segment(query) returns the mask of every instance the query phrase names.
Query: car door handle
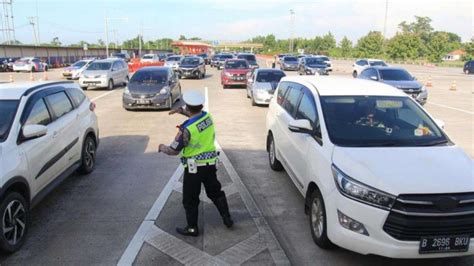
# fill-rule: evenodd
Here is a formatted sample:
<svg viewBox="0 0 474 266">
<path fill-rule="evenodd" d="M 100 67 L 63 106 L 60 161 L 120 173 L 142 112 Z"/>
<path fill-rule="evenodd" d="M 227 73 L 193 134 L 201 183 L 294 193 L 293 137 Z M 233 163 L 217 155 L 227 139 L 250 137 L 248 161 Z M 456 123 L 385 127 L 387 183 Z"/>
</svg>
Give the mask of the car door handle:
<svg viewBox="0 0 474 266">
<path fill-rule="evenodd" d="M 54 131 L 53 134 L 53 138 L 57 138 L 59 136 L 59 132 L 58 131 Z"/>
</svg>

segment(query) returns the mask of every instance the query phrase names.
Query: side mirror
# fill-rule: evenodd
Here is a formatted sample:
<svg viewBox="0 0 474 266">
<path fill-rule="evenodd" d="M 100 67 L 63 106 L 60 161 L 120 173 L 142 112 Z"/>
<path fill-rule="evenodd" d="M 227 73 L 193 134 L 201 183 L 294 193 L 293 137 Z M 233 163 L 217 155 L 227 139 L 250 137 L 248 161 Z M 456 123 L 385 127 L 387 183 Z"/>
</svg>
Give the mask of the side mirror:
<svg viewBox="0 0 474 266">
<path fill-rule="evenodd" d="M 34 124 L 32 125 L 25 125 L 22 130 L 22 134 L 24 139 L 26 140 L 31 139 L 38 138 L 43 136 L 46 135 L 48 130 L 46 126 L 42 125 Z"/>
<path fill-rule="evenodd" d="M 378 77 L 376 76 L 370 76 L 370 79 L 374 81 L 378 81 Z"/>
<path fill-rule="evenodd" d="M 417 79 L 414 75 L 412 78 L 413 80 L 417 80 Z"/>
<path fill-rule="evenodd" d="M 445 122 L 442 120 L 438 119 L 434 119 L 434 121 L 440 128 L 444 129 L 445 127 Z"/>
<path fill-rule="evenodd" d="M 300 119 L 298 120 L 294 120 L 290 122 L 288 127 L 291 132 L 300 133 L 304 133 L 309 134 L 313 132 L 313 129 L 311 125 L 309 120 L 305 119 Z"/>
</svg>

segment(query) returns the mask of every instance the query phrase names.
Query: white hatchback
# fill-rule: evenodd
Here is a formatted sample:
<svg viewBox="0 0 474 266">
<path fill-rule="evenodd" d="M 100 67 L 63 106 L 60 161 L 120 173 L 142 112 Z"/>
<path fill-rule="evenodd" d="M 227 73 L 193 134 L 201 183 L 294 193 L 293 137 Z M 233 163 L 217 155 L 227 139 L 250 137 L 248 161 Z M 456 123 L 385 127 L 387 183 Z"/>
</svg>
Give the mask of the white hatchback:
<svg viewBox="0 0 474 266">
<path fill-rule="evenodd" d="M 427 258 L 474 255 L 474 195 L 473 162 L 460 147 L 456 146 L 442 130 L 440 121 L 436 122 L 420 105 L 401 91 L 385 84 L 356 79 L 305 76 L 305 77 L 283 77 L 270 104 L 267 120 L 267 147 L 271 169 L 279 170 L 285 169 L 296 186 L 305 197 L 305 210 L 309 216 L 309 227 L 315 243 L 323 249 L 336 245 L 363 254 L 373 254 L 397 258 Z"/>
<path fill-rule="evenodd" d="M 29 224 L 30 208 L 34 205 L 65 178 L 77 170 L 86 175 L 95 169 L 96 150 L 99 142 L 99 134 L 97 118 L 94 112 L 95 105 L 89 101 L 77 84 L 66 82 L 14 83 L 0 85 L 0 216 L 0 249 L 9 252 L 17 251 L 24 243 Z"/>
</svg>

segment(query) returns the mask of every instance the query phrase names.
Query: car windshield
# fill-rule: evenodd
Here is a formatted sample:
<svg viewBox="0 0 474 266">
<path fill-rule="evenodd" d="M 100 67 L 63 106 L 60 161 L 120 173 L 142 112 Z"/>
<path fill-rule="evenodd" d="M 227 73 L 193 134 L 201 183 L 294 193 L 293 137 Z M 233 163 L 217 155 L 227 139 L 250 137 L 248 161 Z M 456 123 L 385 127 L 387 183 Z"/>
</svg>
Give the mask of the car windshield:
<svg viewBox="0 0 474 266">
<path fill-rule="evenodd" d="M 249 66 L 247 62 L 243 60 L 236 60 L 232 61 L 227 61 L 225 65 L 225 68 L 228 69 L 245 69 L 249 68 Z"/>
<path fill-rule="evenodd" d="M 253 55 L 238 55 L 238 57 L 236 58 L 243 59 L 244 59 L 250 62 L 251 60 L 252 62 L 256 61 L 256 57 Z"/>
<path fill-rule="evenodd" d="M 78 61 L 71 66 L 80 68 L 84 66 L 84 64 L 85 66 L 87 62 L 85 61 Z"/>
<path fill-rule="evenodd" d="M 113 57 L 116 57 L 124 59 L 125 58 L 125 54 L 120 53 L 117 53 L 113 54 Z"/>
<path fill-rule="evenodd" d="M 177 56 L 170 56 L 172 57 L 168 57 L 166 60 L 167 62 L 174 61 L 180 61 L 181 59 L 181 57 Z"/>
<path fill-rule="evenodd" d="M 276 71 L 259 71 L 257 75 L 256 80 L 258 82 L 279 82 L 281 79 L 282 78 L 286 76 L 284 72 Z"/>
<path fill-rule="evenodd" d="M 4 142 L 7 138 L 10 130 L 13 119 L 14 119 L 18 104 L 19 101 L 15 100 L 0 100 L 0 142 Z"/>
<path fill-rule="evenodd" d="M 405 70 L 391 69 L 387 70 L 386 69 L 382 70 L 379 70 L 380 76 L 382 80 L 402 81 L 409 81 L 413 80 L 413 77 L 406 71 Z"/>
<path fill-rule="evenodd" d="M 284 57 L 284 62 L 296 62 L 298 61 L 297 57 Z"/>
<path fill-rule="evenodd" d="M 19 59 L 14 62 L 21 63 L 27 63 L 31 60 L 29 59 L 21 58 L 23 59 Z"/>
<path fill-rule="evenodd" d="M 224 60 L 233 58 L 233 56 L 231 55 L 221 55 L 220 54 L 219 59 Z"/>
<path fill-rule="evenodd" d="M 324 61 L 329 61 L 331 60 L 327 57 L 323 56 L 319 57 L 317 57 L 323 60 Z"/>
<path fill-rule="evenodd" d="M 182 64 L 187 64 L 194 65 L 199 64 L 199 58 L 193 58 L 187 57 L 189 58 L 185 58 L 182 60 Z"/>
<path fill-rule="evenodd" d="M 153 59 L 153 55 L 145 55 L 141 58 L 144 59 Z"/>
<path fill-rule="evenodd" d="M 371 147 L 394 146 L 424 146 L 439 145 L 448 143 L 448 139 L 428 115 L 415 103 L 410 98 L 406 97 L 372 96 L 321 96 L 321 104 L 328 133 L 331 140 L 335 145 L 350 147 Z"/>
<path fill-rule="evenodd" d="M 306 63 L 310 65 L 313 64 L 325 64 L 324 59 L 320 58 L 306 58 Z"/>
<path fill-rule="evenodd" d="M 146 85 L 147 84 L 151 85 L 158 84 L 165 84 L 167 80 L 167 71 L 161 70 L 163 71 L 154 71 L 147 70 L 145 71 L 139 71 L 134 74 L 130 80 L 130 84 L 142 84 Z"/>
<path fill-rule="evenodd" d="M 369 61 L 369 65 L 372 66 L 387 66 L 385 62 L 383 61 Z"/>
<path fill-rule="evenodd" d="M 107 62 L 93 62 L 92 65 L 91 63 L 87 69 L 88 70 L 109 70 L 111 67 L 111 63 Z"/>
<path fill-rule="evenodd" d="M 198 56 L 203 58 L 207 58 L 208 57 L 207 54 L 199 54 Z"/>
</svg>

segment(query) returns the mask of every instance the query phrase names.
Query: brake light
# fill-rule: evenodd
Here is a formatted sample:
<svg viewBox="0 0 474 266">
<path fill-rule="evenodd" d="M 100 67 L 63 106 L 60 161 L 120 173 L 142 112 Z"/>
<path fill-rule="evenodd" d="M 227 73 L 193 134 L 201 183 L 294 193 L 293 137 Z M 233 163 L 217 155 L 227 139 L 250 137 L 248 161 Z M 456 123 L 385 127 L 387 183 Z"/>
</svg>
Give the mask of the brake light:
<svg viewBox="0 0 474 266">
<path fill-rule="evenodd" d="M 91 102 L 89 107 L 90 111 L 94 112 L 95 108 L 96 108 L 96 104 L 93 102 Z"/>
</svg>

